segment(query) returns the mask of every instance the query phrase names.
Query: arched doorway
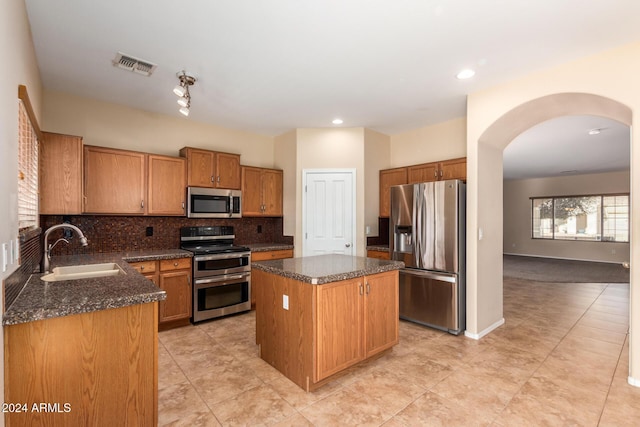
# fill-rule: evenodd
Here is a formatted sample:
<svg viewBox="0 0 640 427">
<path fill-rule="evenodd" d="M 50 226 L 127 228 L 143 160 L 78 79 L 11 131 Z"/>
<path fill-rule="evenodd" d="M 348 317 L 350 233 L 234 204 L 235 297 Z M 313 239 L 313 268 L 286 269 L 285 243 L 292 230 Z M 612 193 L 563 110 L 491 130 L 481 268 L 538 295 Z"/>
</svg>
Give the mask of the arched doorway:
<svg viewBox="0 0 640 427">
<path fill-rule="evenodd" d="M 467 225 L 468 229 L 467 246 L 468 257 L 467 322 L 468 336 L 479 338 L 504 323 L 502 311 L 502 205 L 502 151 L 519 134 L 535 125 L 554 118 L 569 115 L 592 115 L 612 119 L 631 127 L 632 123 L 632 113 L 630 108 L 619 102 L 602 96 L 585 93 L 558 93 L 537 98 L 519 105 L 502 115 L 482 132 L 469 156 L 473 159 L 469 164 L 468 205 L 476 212 L 468 217 Z M 630 285 L 633 291 L 634 283 L 632 270 Z M 634 310 L 632 302 L 632 319 Z M 633 174 L 633 163 L 630 172 Z M 632 234 L 631 241 L 635 241 Z"/>
</svg>

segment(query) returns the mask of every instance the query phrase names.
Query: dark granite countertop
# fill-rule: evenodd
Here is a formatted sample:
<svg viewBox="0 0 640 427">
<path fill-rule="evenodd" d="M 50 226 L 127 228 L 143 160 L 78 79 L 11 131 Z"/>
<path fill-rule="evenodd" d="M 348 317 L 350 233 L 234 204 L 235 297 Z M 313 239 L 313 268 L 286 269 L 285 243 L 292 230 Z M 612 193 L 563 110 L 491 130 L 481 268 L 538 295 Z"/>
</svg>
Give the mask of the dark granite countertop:
<svg viewBox="0 0 640 427">
<path fill-rule="evenodd" d="M 51 271 L 55 267 L 83 264 L 92 264 L 112 262 L 117 263 L 125 274 L 111 277 L 104 277 L 52 282 L 45 282 L 40 279 L 44 274 L 37 273 L 30 276 L 22 290 L 11 306 L 7 308 L 3 316 L 3 325 L 10 325 L 64 316 L 165 300 L 167 294 L 135 270 L 128 262 L 169 259 L 192 257 L 192 253 L 180 250 L 158 250 L 154 251 L 97 254 L 53 257 L 51 261 Z"/>
<path fill-rule="evenodd" d="M 366 247 L 366 250 L 374 251 L 387 252 L 389 251 L 389 246 L 387 245 L 371 245 Z"/>
<path fill-rule="evenodd" d="M 289 244 L 271 243 L 258 243 L 254 244 L 250 244 L 242 245 L 249 248 L 253 252 L 263 252 L 270 251 L 285 250 L 294 249 L 294 245 Z"/>
<path fill-rule="evenodd" d="M 362 257 L 333 254 L 265 261 L 252 262 L 252 268 L 311 284 L 323 284 L 370 275 L 403 268 L 405 263 L 398 261 L 393 261 Z"/>
</svg>

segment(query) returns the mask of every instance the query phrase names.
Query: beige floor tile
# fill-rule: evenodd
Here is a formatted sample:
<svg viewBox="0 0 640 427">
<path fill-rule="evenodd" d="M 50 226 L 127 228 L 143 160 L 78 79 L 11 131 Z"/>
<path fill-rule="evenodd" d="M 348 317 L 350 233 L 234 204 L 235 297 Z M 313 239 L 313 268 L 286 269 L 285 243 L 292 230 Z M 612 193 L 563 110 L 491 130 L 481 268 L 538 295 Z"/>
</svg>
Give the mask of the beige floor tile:
<svg viewBox="0 0 640 427">
<path fill-rule="evenodd" d="M 250 389 L 241 394 L 211 406 L 213 413 L 223 426 L 256 426 L 271 425 L 282 421 L 294 415 L 296 411 L 269 386 L 264 384 Z"/>
<path fill-rule="evenodd" d="M 294 415 L 284 420 L 271 425 L 271 427 L 313 427 L 313 424 L 302 415 L 296 412 Z"/>
<path fill-rule="evenodd" d="M 161 389 L 166 387 L 172 385 L 184 382 L 187 380 L 182 370 L 167 351 L 162 344 L 159 345 L 158 362 L 158 388 Z"/>
<path fill-rule="evenodd" d="M 159 404 L 158 425 L 166 425 L 177 422 L 195 414 L 204 416 L 211 411 L 200 397 L 193 386 L 188 382 L 183 382 L 158 390 L 158 400 Z"/>
<path fill-rule="evenodd" d="M 333 381 L 324 385 L 316 390 L 308 393 L 287 378 L 281 375 L 279 378 L 269 383 L 270 386 L 284 399 L 293 407 L 297 410 L 300 410 L 336 392 L 345 387 L 338 381 Z"/>
<path fill-rule="evenodd" d="M 626 333 L 613 332 L 580 324 L 571 329 L 567 337 L 573 337 L 588 338 L 611 343 L 618 345 L 623 345 L 626 335 Z"/>
<path fill-rule="evenodd" d="M 190 413 L 175 421 L 164 424 L 159 424 L 159 426 L 164 427 L 220 427 L 221 425 L 215 417 L 209 410 L 205 412 L 196 412 Z"/>
<path fill-rule="evenodd" d="M 478 416 L 473 409 L 457 405 L 452 402 L 433 393 L 427 392 L 393 417 L 384 427 L 401 426 L 440 426 L 444 427 L 453 426 L 488 426 L 491 421 L 485 420 Z"/>
<path fill-rule="evenodd" d="M 497 417 L 494 421 L 496 424 L 504 427 L 523 426 L 533 427 L 538 426 L 546 426 L 550 427 L 563 426 L 573 426 L 580 427 L 597 425 L 597 418 L 587 420 L 583 417 L 577 416 L 563 409 L 560 410 L 552 406 L 547 405 L 546 403 L 531 396 L 525 395 L 517 395 L 501 413 Z"/>
<path fill-rule="evenodd" d="M 391 416 L 386 415 L 384 410 L 376 405 L 375 400 L 370 399 L 367 393 L 356 393 L 347 387 L 343 387 L 337 391 L 299 411 L 308 420 L 315 426 L 379 426 Z"/>
<path fill-rule="evenodd" d="M 250 389 L 264 384 L 262 380 L 252 373 L 250 368 L 243 364 L 239 363 L 235 363 L 218 367 L 200 376 L 194 377 L 190 377 L 191 382 L 205 403 L 211 407 L 220 402 L 234 397 Z"/>
</svg>

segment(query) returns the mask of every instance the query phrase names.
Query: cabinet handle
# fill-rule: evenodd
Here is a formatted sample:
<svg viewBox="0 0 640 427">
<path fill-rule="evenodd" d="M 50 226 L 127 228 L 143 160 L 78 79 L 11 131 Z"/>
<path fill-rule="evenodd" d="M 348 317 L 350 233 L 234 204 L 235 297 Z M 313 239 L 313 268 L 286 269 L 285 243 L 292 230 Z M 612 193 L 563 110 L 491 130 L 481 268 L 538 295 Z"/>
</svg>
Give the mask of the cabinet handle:
<svg viewBox="0 0 640 427">
<path fill-rule="evenodd" d="M 141 200 L 141 207 L 143 210 L 144 206 L 144 200 Z"/>
<path fill-rule="evenodd" d="M 146 266 L 140 266 L 140 270 L 143 271 L 145 267 Z"/>
<path fill-rule="evenodd" d="M 221 179 L 219 175 L 217 178 L 217 182 L 220 183 Z"/>
<path fill-rule="evenodd" d="M 434 177 L 437 178 L 438 171 L 436 170 L 434 170 Z"/>
<path fill-rule="evenodd" d="M 178 262 L 174 262 L 174 267 L 177 267 L 178 266 Z"/>
<path fill-rule="evenodd" d="M 181 205 L 182 205 L 182 210 L 185 210 L 185 204 L 183 201 Z"/>
<path fill-rule="evenodd" d="M 369 295 L 370 293 L 370 286 L 368 282 L 366 282 L 366 294 Z"/>
<path fill-rule="evenodd" d="M 443 171 L 441 169 L 440 171 L 440 177 L 444 176 L 443 175 Z"/>
<path fill-rule="evenodd" d="M 363 293 L 363 286 L 361 283 L 359 286 L 360 295 L 363 295 L 364 291 Z"/>
<path fill-rule="evenodd" d="M 212 183 L 215 182 L 215 177 L 213 176 L 211 176 L 211 181 Z"/>
</svg>

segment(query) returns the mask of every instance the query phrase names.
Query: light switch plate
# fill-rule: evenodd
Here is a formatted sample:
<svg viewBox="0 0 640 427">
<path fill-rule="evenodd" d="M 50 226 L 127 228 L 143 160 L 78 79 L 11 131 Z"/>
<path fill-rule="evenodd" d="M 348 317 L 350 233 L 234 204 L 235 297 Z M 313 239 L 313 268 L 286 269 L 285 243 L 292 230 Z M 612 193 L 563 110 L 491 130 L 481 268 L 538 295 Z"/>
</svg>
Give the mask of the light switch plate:
<svg viewBox="0 0 640 427">
<path fill-rule="evenodd" d="M 289 299 L 288 295 L 283 295 L 283 307 L 285 310 L 289 310 Z"/>
</svg>

